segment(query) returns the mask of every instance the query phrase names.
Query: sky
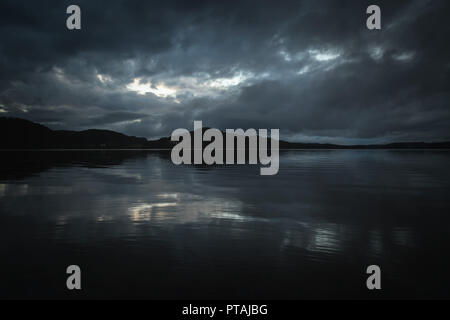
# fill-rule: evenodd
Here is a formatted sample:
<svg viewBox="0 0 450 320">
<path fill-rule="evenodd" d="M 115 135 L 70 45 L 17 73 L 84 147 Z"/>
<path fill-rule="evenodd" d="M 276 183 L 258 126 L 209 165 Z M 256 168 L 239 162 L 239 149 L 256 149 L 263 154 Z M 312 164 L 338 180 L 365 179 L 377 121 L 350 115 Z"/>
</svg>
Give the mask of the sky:
<svg viewBox="0 0 450 320">
<path fill-rule="evenodd" d="M 280 139 L 292 141 L 351 144 L 360 143 L 382 143 L 396 141 L 450 141 L 450 5 L 447 0 L 395 1 L 316 0 L 202 1 L 83 1 L 43 1 L 1 0 L 0 8 L 0 116 L 18 117 L 41 123 L 53 129 L 85 130 L 91 128 L 108 129 L 151 139 L 169 135 L 177 128 L 192 129 L 194 120 L 202 120 L 204 126 L 222 129 L 249 128 L 280 129 Z M 81 30 L 67 30 L 66 25 L 66 7 L 76 3 L 81 9 Z M 374 3 L 381 8 L 381 30 L 368 30 L 366 26 L 366 8 Z"/>
</svg>

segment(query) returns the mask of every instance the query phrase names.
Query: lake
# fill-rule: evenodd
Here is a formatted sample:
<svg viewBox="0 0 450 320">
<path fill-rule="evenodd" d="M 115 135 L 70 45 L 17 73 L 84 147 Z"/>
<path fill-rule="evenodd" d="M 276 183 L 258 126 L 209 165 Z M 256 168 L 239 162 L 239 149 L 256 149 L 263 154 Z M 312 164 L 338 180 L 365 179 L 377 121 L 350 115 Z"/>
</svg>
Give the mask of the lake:
<svg viewBox="0 0 450 320">
<path fill-rule="evenodd" d="M 276 176 L 260 176 L 259 165 L 211 166 L 175 166 L 170 159 L 170 153 L 159 151 L 71 151 L 1 152 L 0 189 L 0 298 L 114 298 L 193 299 L 415 298 L 450 298 L 450 150 L 294 150 L 280 152 L 280 171 Z M 68 291 L 66 287 L 66 267 L 78 264 L 82 271 L 82 291 Z M 382 273 L 382 290 L 370 292 L 366 286 L 366 267 L 373 264 L 379 265 Z"/>
</svg>

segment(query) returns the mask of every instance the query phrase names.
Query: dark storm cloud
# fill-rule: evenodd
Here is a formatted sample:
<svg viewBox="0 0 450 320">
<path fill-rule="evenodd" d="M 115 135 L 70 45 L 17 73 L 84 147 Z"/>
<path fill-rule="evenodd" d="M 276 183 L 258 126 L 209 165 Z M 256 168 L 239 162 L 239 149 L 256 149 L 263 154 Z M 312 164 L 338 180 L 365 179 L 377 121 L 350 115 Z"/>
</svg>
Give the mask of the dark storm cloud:
<svg viewBox="0 0 450 320">
<path fill-rule="evenodd" d="M 138 136 L 155 137 L 169 134 L 177 127 L 192 127 L 193 120 L 203 120 L 205 125 L 223 128 L 281 128 L 282 138 L 309 141 L 324 141 L 345 143 L 402 140 L 450 140 L 450 80 L 448 5 L 446 1 L 375 1 L 382 9 L 382 31 L 369 31 L 365 26 L 368 1 L 142 1 L 75 1 L 82 8 L 82 31 L 70 31 L 65 28 L 66 10 L 71 1 L 34 1 L 1 1 L 0 6 L 0 116 L 16 116 L 40 122 L 57 129 L 107 128 Z"/>
</svg>

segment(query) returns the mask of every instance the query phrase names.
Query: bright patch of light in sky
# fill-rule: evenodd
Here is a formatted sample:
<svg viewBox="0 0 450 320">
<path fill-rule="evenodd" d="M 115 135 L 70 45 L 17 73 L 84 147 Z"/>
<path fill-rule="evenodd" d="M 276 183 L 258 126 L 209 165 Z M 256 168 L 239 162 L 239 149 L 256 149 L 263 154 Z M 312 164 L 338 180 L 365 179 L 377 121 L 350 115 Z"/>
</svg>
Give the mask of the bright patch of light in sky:
<svg viewBox="0 0 450 320">
<path fill-rule="evenodd" d="M 280 52 L 279 50 L 279 53 L 285 61 L 289 62 L 293 59 L 291 59 L 291 55 L 286 51 L 285 50 L 281 50 Z"/>
<path fill-rule="evenodd" d="M 393 58 L 399 61 L 408 61 L 413 59 L 415 55 L 415 53 L 413 52 L 403 52 L 403 53 L 393 56 Z"/>
<path fill-rule="evenodd" d="M 309 54 L 316 60 L 321 62 L 333 60 L 339 57 L 340 55 L 340 53 L 329 51 L 324 51 L 322 52 L 318 50 L 309 50 Z"/>
<path fill-rule="evenodd" d="M 371 49 L 369 55 L 370 53 L 371 58 L 375 60 L 379 60 L 383 58 L 384 53 L 384 49 L 381 47 L 375 47 Z"/>
<path fill-rule="evenodd" d="M 170 96 L 171 97 L 175 96 L 177 92 L 176 88 L 166 86 L 164 83 L 153 86 L 151 82 L 142 82 L 141 78 L 135 78 L 134 81 L 126 86 L 128 90 L 136 92 L 141 95 L 144 95 L 148 93 L 151 93 L 159 97 L 165 98 Z"/>
<path fill-rule="evenodd" d="M 206 85 L 213 88 L 223 89 L 227 89 L 231 87 L 237 86 L 241 84 L 253 76 L 253 74 L 240 72 L 229 78 L 219 78 L 212 80 L 206 82 Z"/>
<path fill-rule="evenodd" d="M 297 74 L 302 75 L 308 73 L 310 71 L 310 67 L 308 66 L 304 66 L 301 70 L 297 72 Z"/>
<path fill-rule="evenodd" d="M 129 120 L 119 122 L 122 124 L 129 124 L 140 123 L 143 121 L 140 119 L 136 119 L 134 120 Z"/>
<path fill-rule="evenodd" d="M 19 110 L 24 113 L 28 113 L 29 112 L 28 108 L 29 110 L 29 106 L 22 104 L 17 104 L 17 106 L 18 110 Z"/>
<path fill-rule="evenodd" d="M 300 52 L 292 54 L 287 51 L 288 50 L 283 49 L 278 52 L 278 53 L 282 58 L 285 62 L 301 61 L 301 60 L 305 58 L 305 52 Z"/>
<path fill-rule="evenodd" d="M 193 76 L 184 76 L 173 78 L 169 78 L 163 83 L 159 83 L 153 86 L 152 81 L 146 81 L 141 78 L 135 78 L 132 83 L 128 84 L 126 87 L 127 90 L 135 92 L 140 95 L 151 93 L 161 98 L 176 98 L 175 102 L 180 104 L 180 100 L 187 99 L 194 97 L 217 97 L 222 94 L 229 92 L 236 92 L 232 90 L 252 78 L 256 78 L 254 74 L 249 72 L 239 71 L 228 77 L 224 77 L 212 78 L 210 74 L 197 74 Z"/>
<path fill-rule="evenodd" d="M 68 84 L 70 84 L 70 82 L 68 78 L 67 78 L 65 73 L 63 69 L 58 67 L 53 67 L 53 72 L 56 78 L 61 82 Z"/>
<path fill-rule="evenodd" d="M 99 81 L 103 83 L 112 82 L 112 78 L 111 77 L 107 75 L 97 74 L 97 79 L 98 77 Z"/>
</svg>

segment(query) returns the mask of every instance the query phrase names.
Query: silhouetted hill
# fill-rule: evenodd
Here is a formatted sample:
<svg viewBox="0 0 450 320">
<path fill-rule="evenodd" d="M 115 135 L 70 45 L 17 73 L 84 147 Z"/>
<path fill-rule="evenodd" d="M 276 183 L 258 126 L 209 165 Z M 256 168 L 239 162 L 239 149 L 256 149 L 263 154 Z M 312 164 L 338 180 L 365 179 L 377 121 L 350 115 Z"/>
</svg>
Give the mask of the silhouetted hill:
<svg viewBox="0 0 450 320">
<path fill-rule="evenodd" d="M 0 149 L 170 149 L 177 143 L 171 141 L 169 137 L 162 138 L 157 140 L 150 141 L 144 138 L 129 136 L 117 132 L 106 130 L 98 130 L 94 129 L 82 131 L 52 130 L 44 126 L 24 119 L 0 117 Z M 429 143 L 419 142 L 395 143 L 383 145 L 359 145 L 347 146 L 328 144 L 300 143 L 293 143 L 280 140 L 279 145 L 280 149 L 401 149 L 418 148 L 427 149 L 450 148 L 450 142 Z M 203 128 L 204 132 L 208 128 Z M 203 143 L 204 146 L 209 143 Z M 191 135 L 193 138 L 193 131 Z"/>
<path fill-rule="evenodd" d="M 300 143 L 281 141 L 280 139 L 280 149 L 450 149 L 450 141 L 440 142 L 424 143 L 426 142 L 404 142 L 385 144 L 359 145 L 340 145 L 330 144 L 308 143 Z"/>
<path fill-rule="evenodd" d="M 0 118 L 0 149 L 7 149 L 94 149 L 103 148 L 107 149 L 124 148 L 147 148 L 148 141 L 144 138 L 131 137 L 117 132 L 105 130 L 89 130 L 77 132 L 75 131 L 54 131 L 44 126 L 34 123 L 30 121 L 16 118 Z"/>
</svg>

